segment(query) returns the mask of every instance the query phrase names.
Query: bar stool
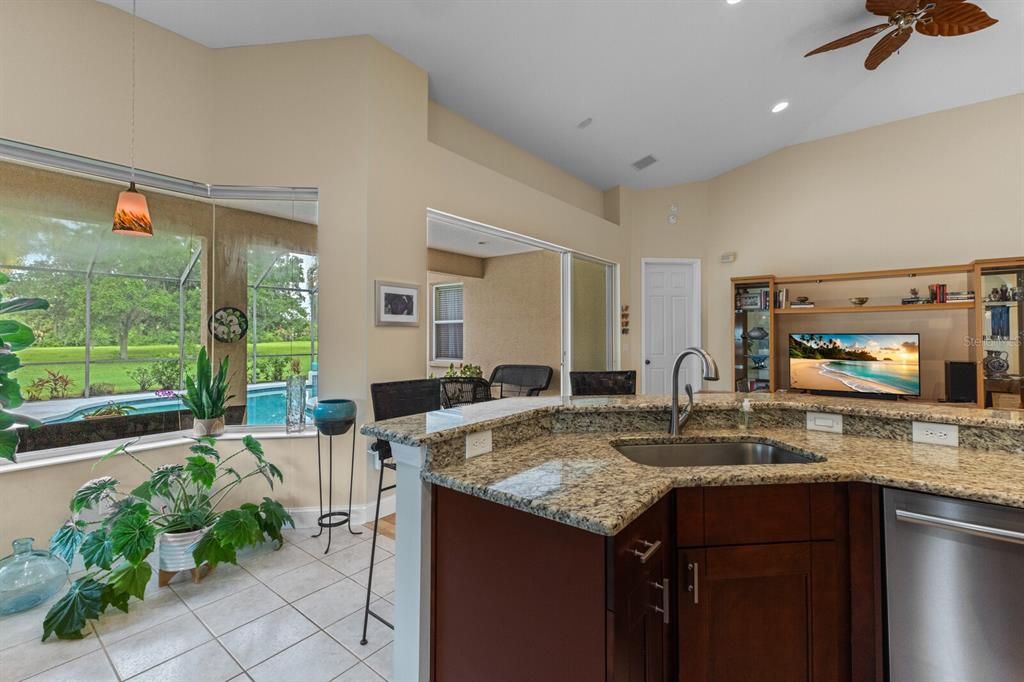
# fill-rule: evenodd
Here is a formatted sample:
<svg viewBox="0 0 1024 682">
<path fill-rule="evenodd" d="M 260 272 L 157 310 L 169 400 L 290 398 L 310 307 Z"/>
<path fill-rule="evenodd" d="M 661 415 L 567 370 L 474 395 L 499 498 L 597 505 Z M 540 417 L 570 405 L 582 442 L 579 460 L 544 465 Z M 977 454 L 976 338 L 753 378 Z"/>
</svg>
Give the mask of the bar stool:
<svg viewBox="0 0 1024 682">
<path fill-rule="evenodd" d="M 377 421 L 419 414 L 441 409 L 441 391 L 439 379 L 422 379 L 416 380 L 376 383 L 370 386 L 374 417 Z M 370 448 L 377 456 L 380 464 L 377 497 L 371 546 L 370 564 L 367 582 L 363 629 L 360 644 L 367 644 L 367 634 L 368 622 L 370 615 L 393 630 L 395 626 L 370 608 L 371 593 L 379 523 L 382 493 L 395 489 L 396 484 L 384 486 L 384 473 L 386 469 L 396 470 L 389 442 L 379 439 Z"/>
</svg>

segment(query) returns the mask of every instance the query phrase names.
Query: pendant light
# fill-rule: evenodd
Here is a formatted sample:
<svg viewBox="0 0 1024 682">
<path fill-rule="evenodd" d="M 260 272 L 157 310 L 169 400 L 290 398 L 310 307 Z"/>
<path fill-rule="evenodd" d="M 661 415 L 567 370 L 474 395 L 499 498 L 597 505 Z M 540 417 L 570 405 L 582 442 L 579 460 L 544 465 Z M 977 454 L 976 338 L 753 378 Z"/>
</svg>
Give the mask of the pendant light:
<svg viewBox="0 0 1024 682">
<path fill-rule="evenodd" d="M 136 60 L 135 55 L 136 35 L 136 0 L 132 1 L 131 64 L 130 142 L 131 179 L 129 188 L 119 193 L 113 221 L 113 233 L 137 236 L 152 236 L 152 221 L 145 196 L 137 191 L 135 183 L 134 145 L 135 121 L 135 82 Z"/>
</svg>

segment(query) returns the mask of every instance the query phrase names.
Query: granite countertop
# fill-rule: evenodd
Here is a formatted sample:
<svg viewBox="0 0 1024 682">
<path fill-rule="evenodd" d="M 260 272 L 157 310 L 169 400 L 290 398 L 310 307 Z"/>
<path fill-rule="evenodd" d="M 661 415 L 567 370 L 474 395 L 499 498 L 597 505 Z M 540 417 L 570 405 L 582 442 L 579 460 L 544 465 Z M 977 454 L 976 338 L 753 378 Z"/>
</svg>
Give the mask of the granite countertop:
<svg viewBox="0 0 1024 682">
<path fill-rule="evenodd" d="M 833 434 L 794 428 L 718 429 L 709 427 L 688 427 L 681 441 L 756 438 L 779 444 L 795 451 L 825 459 L 807 464 L 789 464 L 664 468 L 636 464 L 617 452 L 611 444 L 623 441 L 662 442 L 670 438 L 648 432 L 618 433 L 556 433 L 541 436 L 474 458 L 423 472 L 424 480 L 602 535 L 615 535 L 672 488 L 678 487 L 860 481 L 943 495 L 1024 508 L 1024 456 L 1007 452 L 932 445 L 870 437 Z"/>
<path fill-rule="evenodd" d="M 650 412 L 670 409 L 669 396 L 611 396 L 568 398 L 554 397 L 512 398 L 468 405 L 452 409 L 380 421 L 362 426 L 361 434 L 411 446 L 429 445 L 472 432 L 525 421 L 546 413 L 563 412 Z M 983 409 L 917 402 L 824 397 L 800 394 L 774 393 L 700 393 L 694 396 L 698 410 L 736 410 L 743 400 L 750 400 L 753 410 L 799 410 L 904 420 L 913 420 L 1024 431 L 1024 411 Z"/>
</svg>

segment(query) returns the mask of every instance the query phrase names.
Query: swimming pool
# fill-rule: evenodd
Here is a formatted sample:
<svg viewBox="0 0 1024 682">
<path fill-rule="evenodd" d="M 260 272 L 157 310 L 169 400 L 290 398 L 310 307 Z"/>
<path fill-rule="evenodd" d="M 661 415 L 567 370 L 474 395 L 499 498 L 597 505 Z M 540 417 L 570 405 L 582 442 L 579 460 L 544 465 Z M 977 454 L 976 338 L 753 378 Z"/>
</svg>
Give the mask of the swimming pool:
<svg viewBox="0 0 1024 682">
<path fill-rule="evenodd" d="M 246 423 L 252 425 L 276 425 L 285 423 L 285 389 L 283 383 L 270 385 L 250 385 L 247 390 Z M 124 405 L 130 405 L 136 409 L 131 414 L 143 414 L 184 409 L 180 400 L 175 398 L 127 396 L 120 399 L 116 396 L 102 398 L 68 413 L 42 419 L 43 423 L 52 424 L 82 421 L 85 415 L 110 402 L 114 402 Z M 306 407 L 307 422 L 312 422 L 312 408 Z"/>
</svg>

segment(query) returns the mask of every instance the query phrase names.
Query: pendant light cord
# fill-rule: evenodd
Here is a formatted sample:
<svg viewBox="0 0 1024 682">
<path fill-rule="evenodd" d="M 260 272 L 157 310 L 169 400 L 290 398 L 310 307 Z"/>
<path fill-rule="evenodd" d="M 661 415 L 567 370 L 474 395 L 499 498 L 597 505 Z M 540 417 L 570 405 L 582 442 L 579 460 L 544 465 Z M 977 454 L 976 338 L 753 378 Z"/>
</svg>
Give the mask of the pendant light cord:
<svg viewBox="0 0 1024 682">
<path fill-rule="evenodd" d="M 136 0 L 132 0 L 132 11 L 131 50 L 131 91 L 130 114 L 130 153 L 131 183 L 134 188 L 135 172 L 134 154 L 135 134 L 135 120 L 136 56 Z"/>
</svg>

